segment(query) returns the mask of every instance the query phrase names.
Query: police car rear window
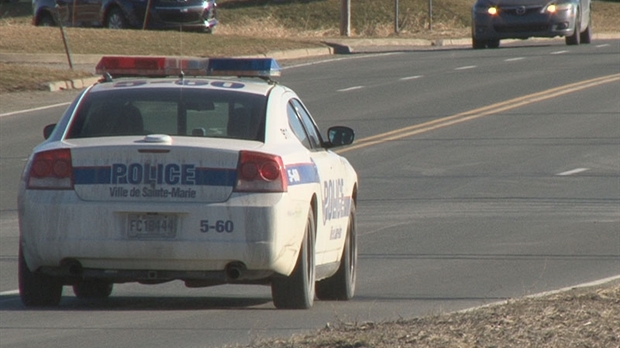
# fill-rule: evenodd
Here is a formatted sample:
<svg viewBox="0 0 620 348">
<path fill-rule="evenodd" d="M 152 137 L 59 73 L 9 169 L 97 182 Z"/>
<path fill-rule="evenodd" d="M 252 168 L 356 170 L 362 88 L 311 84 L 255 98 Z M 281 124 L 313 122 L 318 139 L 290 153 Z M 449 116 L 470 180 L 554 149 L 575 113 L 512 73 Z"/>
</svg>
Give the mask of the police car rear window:
<svg viewBox="0 0 620 348">
<path fill-rule="evenodd" d="M 266 96 L 245 93 L 210 90 L 170 88 L 123 89 L 89 93 L 78 106 L 78 110 L 71 123 L 67 138 L 80 138 L 159 134 L 167 134 L 172 136 L 217 137 L 264 141 L 264 126 L 266 103 Z"/>
</svg>

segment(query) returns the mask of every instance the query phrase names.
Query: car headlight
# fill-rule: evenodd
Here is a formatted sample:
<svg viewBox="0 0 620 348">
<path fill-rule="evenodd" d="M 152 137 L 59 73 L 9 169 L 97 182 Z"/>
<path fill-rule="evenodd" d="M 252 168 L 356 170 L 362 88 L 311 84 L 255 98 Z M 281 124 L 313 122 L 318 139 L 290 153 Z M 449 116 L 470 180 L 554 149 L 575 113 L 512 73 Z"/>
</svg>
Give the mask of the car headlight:
<svg viewBox="0 0 620 348">
<path fill-rule="evenodd" d="M 474 7 L 474 12 L 480 14 L 493 14 L 497 13 L 497 8 L 493 6 L 490 6 L 486 4 L 476 4 Z M 493 10 L 494 8 L 493 13 L 490 12 L 492 8 Z"/>
<path fill-rule="evenodd" d="M 572 9 L 573 5 L 572 3 L 552 3 L 548 5 L 547 6 L 544 11 L 548 13 L 556 13 L 560 11 L 569 11 Z"/>
</svg>

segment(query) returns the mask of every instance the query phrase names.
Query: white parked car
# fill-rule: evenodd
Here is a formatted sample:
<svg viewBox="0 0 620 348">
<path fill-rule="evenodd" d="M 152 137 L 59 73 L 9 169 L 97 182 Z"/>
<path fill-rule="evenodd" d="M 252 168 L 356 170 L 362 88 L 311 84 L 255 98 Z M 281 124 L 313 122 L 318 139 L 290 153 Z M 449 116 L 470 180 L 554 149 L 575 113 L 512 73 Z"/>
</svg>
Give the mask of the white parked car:
<svg viewBox="0 0 620 348">
<path fill-rule="evenodd" d="M 354 296 L 357 258 L 355 211 L 358 186 L 357 175 L 350 163 L 331 149 L 353 143 L 354 131 L 346 126 L 330 127 L 324 140 L 304 104 L 292 90 L 271 80 L 281 72 L 274 59 L 189 59 L 146 57 L 104 57 L 96 69 L 107 77 L 78 95 L 57 124 L 44 128 L 46 140 L 35 148 L 23 171 L 18 200 L 20 229 L 19 262 L 20 297 L 26 306 L 57 306 L 61 301 L 63 286 L 70 285 L 78 298 L 104 298 L 110 296 L 114 283 L 136 282 L 152 285 L 180 279 L 189 287 L 203 287 L 224 284 L 270 284 L 276 308 L 310 308 L 315 298 L 327 300 L 348 300 Z"/>
</svg>

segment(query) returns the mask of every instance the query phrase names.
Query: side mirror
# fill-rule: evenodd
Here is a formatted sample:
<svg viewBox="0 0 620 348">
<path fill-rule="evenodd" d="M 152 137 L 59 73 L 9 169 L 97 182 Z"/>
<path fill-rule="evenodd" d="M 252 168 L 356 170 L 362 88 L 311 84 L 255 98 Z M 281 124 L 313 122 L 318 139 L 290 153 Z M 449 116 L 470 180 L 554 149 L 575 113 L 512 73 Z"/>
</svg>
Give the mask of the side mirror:
<svg viewBox="0 0 620 348">
<path fill-rule="evenodd" d="M 329 142 L 326 147 L 331 148 L 349 145 L 353 143 L 355 136 L 354 130 L 348 127 L 344 126 L 335 126 L 329 128 L 327 132 Z"/>
<path fill-rule="evenodd" d="M 56 126 L 56 124 L 50 124 L 46 126 L 45 125 L 43 132 L 44 139 L 48 139 L 50 137 L 54 130 Z"/>
</svg>

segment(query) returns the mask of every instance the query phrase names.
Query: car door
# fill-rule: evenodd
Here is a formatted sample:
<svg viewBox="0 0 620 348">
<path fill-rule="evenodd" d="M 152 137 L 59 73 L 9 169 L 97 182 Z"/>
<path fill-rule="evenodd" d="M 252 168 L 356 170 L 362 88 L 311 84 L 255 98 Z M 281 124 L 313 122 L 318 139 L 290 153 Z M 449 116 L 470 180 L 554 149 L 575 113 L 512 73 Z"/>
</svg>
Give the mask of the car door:
<svg viewBox="0 0 620 348">
<path fill-rule="evenodd" d="M 88 27 L 103 24 L 99 22 L 99 16 L 102 10 L 102 4 L 103 0 L 75 0 L 76 8 L 76 13 L 75 20 L 80 23 L 79 25 Z"/>
<path fill-rule="evenodd" d="M 340 156 L 324 148 L 319 130 L 309 113 L 299 99 L 291 98 L 288 105 L 289 123 L 293 131 L 300 140 L 309 150 L 310 156 L 317 169 L 321 188 L 319 194 L 319 208 L 317 214 L 317 235 L 316 240 L 317 264 L 323 264 L 337 261 L 340 256 L 346 234 L 351 201 L 351 197 L 347 197 L 345 190 L 345 170 Z"/>
</svg>

